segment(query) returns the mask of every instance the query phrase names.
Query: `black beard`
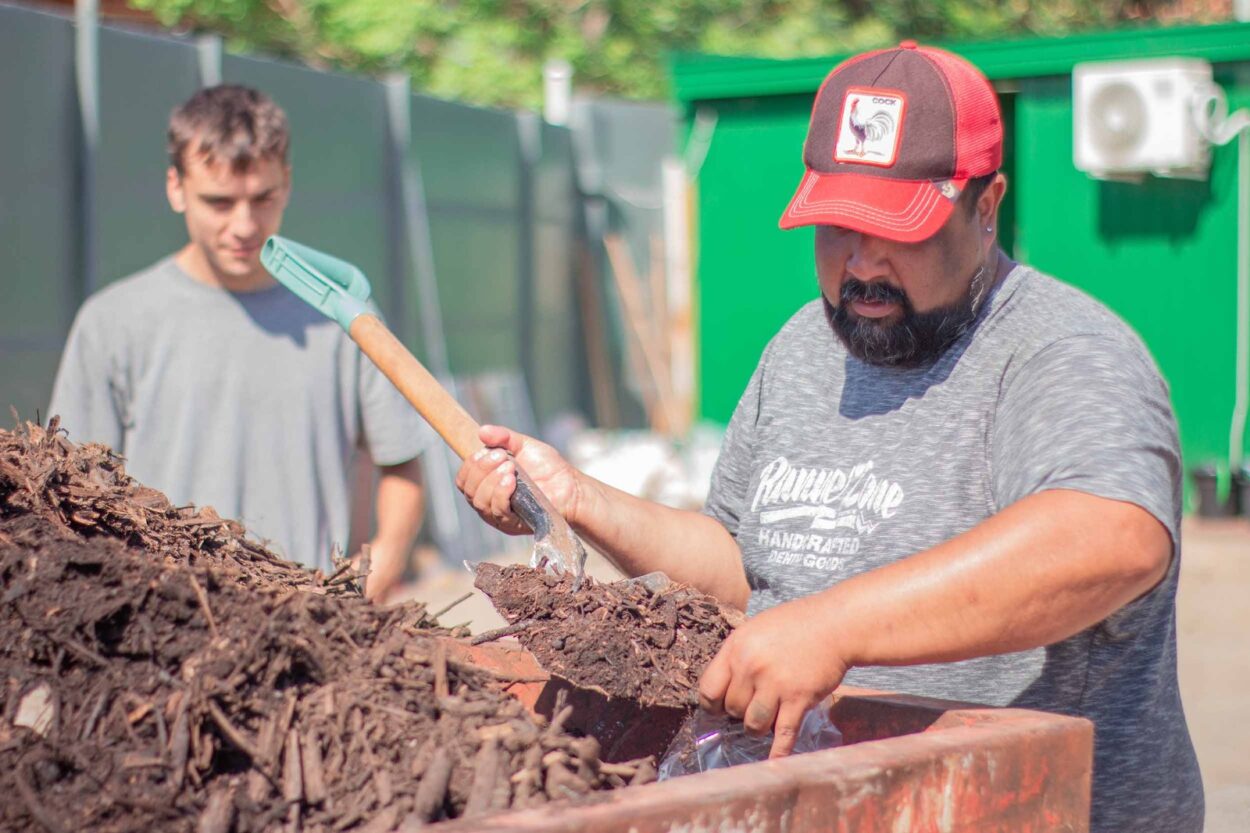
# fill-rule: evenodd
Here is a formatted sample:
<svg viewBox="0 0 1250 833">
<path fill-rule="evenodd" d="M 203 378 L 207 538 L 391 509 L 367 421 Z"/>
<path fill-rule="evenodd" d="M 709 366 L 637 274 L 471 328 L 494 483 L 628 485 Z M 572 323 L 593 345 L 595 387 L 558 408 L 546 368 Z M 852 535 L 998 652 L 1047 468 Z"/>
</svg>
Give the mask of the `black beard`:
<svg viewBox="0 0 1250 833">
<path fill-rule="evenodd" d="M 976 318 L 988 278 L 983 267 L 974 276 L 965 295 L 950 305 L 918 314 L 902 289 L 880 282 L 866 283 L 851 277 L 845 278 L 841 288 L 839 304 L 835 306 L 822 294 L 826 315 L 832 328 L 852 355 L 869 364 L 894 368 L 914 368 L 928 365 L 936 361 L 969 329 Z M 886 324 L 856 315 L 848 309 L 855 300 L 893 302 L 899 304 L 903 318 L 895 324 Z"/>
</svg>

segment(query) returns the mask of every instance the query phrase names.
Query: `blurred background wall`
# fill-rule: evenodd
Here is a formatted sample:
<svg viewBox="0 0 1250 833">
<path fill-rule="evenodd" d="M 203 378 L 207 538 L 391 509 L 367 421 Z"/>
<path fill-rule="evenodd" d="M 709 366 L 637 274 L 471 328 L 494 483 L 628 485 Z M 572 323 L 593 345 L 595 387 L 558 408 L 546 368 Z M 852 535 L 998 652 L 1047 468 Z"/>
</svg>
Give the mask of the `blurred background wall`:
<svg viewBox="0 0 1250 833">
<path fill-rule="evenodd" d="M 588 329 L 604 341 L 619 422 L 641 424 L 645 419 L 634 383 L 620 372 L 624 353 L 602 236 L 614 232 L 644 252 L 661 229 L 660 160 L 674 147 L 676 112 L 666 105 L 578 99 L 570 125 L 550 125 L 532 113 L 462 104 L 411 93 L 402 77 L 379 80 L 317 70 L 287 62 L 223 53 L 219 41 L 157 35 L 116 25 L 98 26 L 93 129 L 76 71 L 74 18 L 25 6 L 0 5 L 0 51 L 10 69 L 0 75 L 0 251 L 6 252 L 0 290 L 0 401 L 30 419 L 45 410 L 63 341 L 79 303 L 91 292 L 150 264 L 186 243 L 182 219 L 169 210 L 164 194 L 165 133 L 169 112 L 202 85 L 221 82 L 252 85 L 270 94 L 287 112 L 292 130 L 293 193 L 282 233 L 357 263 L 370 278 L 379 304 L 399 336 L 430 366 L 465 380 L 506 377 L 539 426 L 565 415 L 595 420 L 585 341 Z M 404 191 L 405 170 L 414 173 L 416 194 Z M 582 295 L 597 294 L 599 303 L 587 311 Z M 586 216 L 600 216 L 591 238 Z"/>
</svg>

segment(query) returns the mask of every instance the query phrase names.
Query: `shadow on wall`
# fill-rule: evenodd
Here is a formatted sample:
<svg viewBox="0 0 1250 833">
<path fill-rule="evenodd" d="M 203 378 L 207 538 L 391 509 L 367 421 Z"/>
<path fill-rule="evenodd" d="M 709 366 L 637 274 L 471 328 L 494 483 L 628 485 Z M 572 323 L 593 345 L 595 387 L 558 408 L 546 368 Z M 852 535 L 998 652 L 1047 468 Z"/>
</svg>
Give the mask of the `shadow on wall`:
<svg viewBox="0 0 1250 833">
<path fill-rule="evenodd" d="M 1102 181 L 1098 183 L 1098 219 L 1100 236 L 1108 241 L 1127 240 L 1134 238 L 1165 238 L 1174 243 L 1195 236 L 1201 216 L 1213 201 L 1210 179 L 1200 181 L 1151 178 L 1144 183 Z"/>
</svg>

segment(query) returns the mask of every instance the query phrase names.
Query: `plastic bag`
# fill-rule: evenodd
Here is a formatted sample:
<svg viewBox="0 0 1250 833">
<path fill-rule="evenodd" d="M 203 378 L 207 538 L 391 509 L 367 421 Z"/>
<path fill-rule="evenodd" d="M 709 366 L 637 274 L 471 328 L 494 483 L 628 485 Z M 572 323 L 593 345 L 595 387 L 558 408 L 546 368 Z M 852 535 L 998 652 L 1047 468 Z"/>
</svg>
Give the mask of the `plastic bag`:
<svg viewBox="0 0 1250 833">
<path fill-rule="evenodd" d="M 757 737 L 746 734 L 743 722 L 726 716 L 714 716 L 699 708 L 682 726 L 659 765 L 658 780 L 766 760 L 773 742 L 773 733 Z M 830 719 L 828 707 L 815 707 L 806 713 L 800 726 L 793 753 L 798 754 L 841 746 L 842 735 Z"/>
</svg>

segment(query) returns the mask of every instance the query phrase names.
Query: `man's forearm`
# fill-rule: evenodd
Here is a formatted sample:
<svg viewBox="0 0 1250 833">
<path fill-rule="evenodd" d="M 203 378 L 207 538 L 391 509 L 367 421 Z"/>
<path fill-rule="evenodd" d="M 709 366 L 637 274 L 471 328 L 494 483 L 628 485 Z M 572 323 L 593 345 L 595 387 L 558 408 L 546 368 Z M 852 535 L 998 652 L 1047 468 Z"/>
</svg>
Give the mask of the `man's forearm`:
<svg viewBox="0 0 1250 833">
<path fill-rule="evenodd" d="M 374 538 L 375 543 L 402 548 L 410 548 L 421 525 L 424 501 L 424 491 L 421 484 L 419 462 L 414 460 L 394 466 L 381 466 L 376 498 L 377 533 Z"/>
<path fill-rule="evenodd" d="M 679 510 L 639 498 L 582 475 L 576 514 L 571 521 L 578 532 L 626 574 L 633 576 L 660 570 L 676 581 L 691 585 L 739 609 L 745 609 L 749 591 L 736 541 L 723 526 L 713 519 L 700 513 Z"/>
<path fill-rule="evenodd" d="M 1100 621 L 1157 584 L 1167 570 L 1172 546 L 1168 531 L 1141 507 L 1072 491 L 1049 491 L 1021 500 L 966 533 L 932 549 L 846 581 L 811 598 L 812 609 L 842 650 L 842 659 L 851 665 L 897 665 L 952 661 L 1037 647 L 1060 641 Z"/>
<path fill-rule="evenodd" d="M 424 492 L 421 482 L 419 461 L 414 460 L 394 466 L 380 466 L 380 477 L 376 494 L 376 533 L 370 543 L 371 576 L 366 585 L 367 594 L 371 599 L 391 589 L 401 578 L 423 518 Z"/>
</svg>

